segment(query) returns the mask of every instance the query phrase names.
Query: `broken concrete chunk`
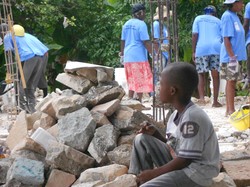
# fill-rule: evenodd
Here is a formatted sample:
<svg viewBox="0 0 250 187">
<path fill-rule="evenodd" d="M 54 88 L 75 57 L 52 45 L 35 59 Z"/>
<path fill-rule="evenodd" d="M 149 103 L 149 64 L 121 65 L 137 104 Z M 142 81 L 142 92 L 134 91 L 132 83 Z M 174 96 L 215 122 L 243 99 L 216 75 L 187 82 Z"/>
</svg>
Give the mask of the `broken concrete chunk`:
<svg viewBox="0 0 250 187">
<path fill-rule="evenodd" d="M 95 160 L 91 157 L 87 155 L 68 146 L 58 143 L 53 143 L 50 147 L 48 151 L 47 150 L 46 160 L 51 166 L 51 167 L 55 169 L 59 169 L 68 173 L 70 173 L 74 175 L 79 176 L 81 172 L 85 170 L 94 166 Z"/>
<path fill-rule="evenodd" d="M 58 136 L 59 142 L 60 142 L 67 145 L 72 147 L 77 150 L 83 152 L 87 149 L 90 142 L 94 135 L 95 130 L 96 126 L 96 122 L 94 120 L 92 116 L 87 108 L 83 108 L 81 109 L 76 111 L 68 114 L 64 117 L 60 119 L 59 120 L 57 126 L 58 124 Z"/>
<path fill-rule="evenodd" d="M 87 92 L 93 84 L 92 82 L 87 79 L 83 77 L 77 76 L 71 74 L 65 73 L 61 73 L 56 77 L 56 81 L 57 81 L 70 88 L 71 88 L 77 92 L 81 94 L 83 94 Z"/>
<path fill-rule="evenodd" d="M 115 129 L 113 125 L 105 125 L 95 130 L 96 131 L 94 137 L 91 142 L 88 148 L 88 151 L 95 160 L 99 163 L 105 162 L 107 159 L 107 153 L 112 150 L 117 146 L 117 140 L 119 136 L 120 132 Z"/>
<path fill-rule="evenodd" d="M 33 186 L 38 186 L 43 184 L 44 182 L 44 165 L 42 162 L 28 159 L 26 158 L 16 158 L 8 172 L 7 177 L 7 182 L 8 186 L 19 186 L 15 184 L 17 183 L 18 184 L 22 183 L 21 184 Z"/>
</svg>

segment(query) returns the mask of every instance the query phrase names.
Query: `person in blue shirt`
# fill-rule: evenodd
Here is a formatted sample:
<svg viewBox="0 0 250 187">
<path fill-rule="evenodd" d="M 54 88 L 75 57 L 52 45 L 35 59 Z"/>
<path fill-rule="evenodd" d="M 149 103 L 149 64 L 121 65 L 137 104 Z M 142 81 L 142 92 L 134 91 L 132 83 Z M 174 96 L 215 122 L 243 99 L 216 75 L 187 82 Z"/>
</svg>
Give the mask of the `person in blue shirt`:
<svg viewBox="0 0 250 187">
<path fill-rule="evenodd" d="M 150 65 L 148 61 L 148 51 L 150 54 L 152 53 L 151 44 L 146 23 L 144 22 L 145 16 L 145 6 L 139 3 L 132 6 L 132 12 L 133 18 L 129 19 L 122 27 L 120 56 L 125 57 L 123 62 L 129 91 L 129 98 L 133 98 L 135 93 L 138 97 L 137 99 L 142 102 L 143 93 L 149 93 L 153 91 L 153 77 Z"/>
<path fill-rule="evenodd" d="M 39 40 L 34 36 L 25 32 L 24 28 L 20 25 L 17 24 L 12 26 L 14 31 L 16 44 L 18 51 L 19 56 L 22 63 L 24 76 L 26 83 L 27 87 L 25 93 L 21 83 L 19 90 L 19 107 L 29 113 L 35 112 L 36 99 L 34 94 L 37 87 L 40 81 L 43 82 L 43 86 L 47 86 L 47 82 L 46 82 L 44 73 L 46 68 L 48 51 L 49 49 Z M 11 51 L 15 52 L 14 43 L 13 45 L 12 35 L 8 32 L 4 37 L 4 51 Z M 28 103 L 28 106 L 25 104 Z"/>
<path fill-rule="evenodd" d="M 226 116 L 231 115 L 235 110 L 234 100 L 235 94 L 236 83 L 241 74 L 242 68 L 241 63 L 247 59 L 247 55 L 245 45 L 245 32 L 237 13 L 243 10 L 244 5 L 243 0 L 225 0 L 224 4 L 229 8 L 223 13 L 221 18 L 222 26 L 222 33 L 223 41 L 220 53 L 220 70 L 221 78 L 226 80 L 226 87 L 225 91 L 226 95 Z"/>
<path fill-rule="evenodd" d="M 162 16 L 163 20 L 162 25 L 162 30 L 161 27 L 160 22 L 159 7 L 156 8 L 155 13 L 153 19 L 154 19 L 152 33 L 153 31 L 154 41 L 155 58 L 154 71 L 154 84 L 156 85 L 159 80 L 159 77 L 162 70 L 166 67 L 168 60 L 169 47 L 168 32 L 166 24 L 168 15 L 167 14 L 167 7 L 165 6 L 163 6 L 163 11 Z M 170 11 L 170 13 L 169 11 L 170 17 L 172 12 Z"/>
<path fill-rule="evenodd" d="M 204 10 L 205 15 L 200 15 L 196 17 L 193 23 L 192 32 L 192 39 L 193 61 L 195 62 L 197 73 L 198 71 L 199 77 L 198 91 L 199 93 L 199 101 L 201 104 L 205 104 L 205 77 L 207 72 L 211 71 L 212 78 L 213 84 L 213 102 L 212 107 L 219 107 L 223 106 L 218 102 L 218 100 L 220 81 L 219 73 L 220 69 L 220 51 L 222 39 L 221 34 L 221 21 L 216 16 L 216 9 L 213 5 L 208 5 Z"/>
<path fill-rule="evenodd" d="M 244 22 L 244 28 L 246 37 L 246 41 L 247 55 L 248 55 L 247 60 L 247 75 L 246 82 L 247 80 L 246 84 L 248 84 L 249 89 L 250 87 L 250 44 L 249 46 L 250 42 L 250 27 L 249 23 L 250 17 L 250 3 L 247 3 L 246 8 L 245 6 Z"/>
</svg>

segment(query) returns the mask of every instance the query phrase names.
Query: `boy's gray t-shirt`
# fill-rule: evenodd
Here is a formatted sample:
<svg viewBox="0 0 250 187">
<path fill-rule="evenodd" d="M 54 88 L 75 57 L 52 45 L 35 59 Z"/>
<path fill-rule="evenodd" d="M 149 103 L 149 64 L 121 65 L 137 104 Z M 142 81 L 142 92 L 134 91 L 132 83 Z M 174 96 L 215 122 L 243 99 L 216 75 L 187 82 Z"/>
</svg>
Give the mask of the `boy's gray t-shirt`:
<svg viewBox="0 0 250 187">
<path fill-rule="evenodd" d="M 192 159 L 191 164 L 187 167 L 183 169 L 186 174 L 189 178 L 195 182 L 200 185 L 206 186 L 211 185 L 213 177 L 216 177 L 219 173 L 219 165 L 220 155 L 217 137 L 214 131 L 214 129 L 211 121 L 205 112 L 200 108 L 196 105 L 190 105 L 180 117 L 175 134 L 172 135 L 175 137 L 174 146 L 171 140 L 172 145 L 178 157 L 183 158 Z M 173 122 L 176 117 L 177 113 L 174 112 L 169 120 L 168 125 L 173 125 Z"/>
</svg>

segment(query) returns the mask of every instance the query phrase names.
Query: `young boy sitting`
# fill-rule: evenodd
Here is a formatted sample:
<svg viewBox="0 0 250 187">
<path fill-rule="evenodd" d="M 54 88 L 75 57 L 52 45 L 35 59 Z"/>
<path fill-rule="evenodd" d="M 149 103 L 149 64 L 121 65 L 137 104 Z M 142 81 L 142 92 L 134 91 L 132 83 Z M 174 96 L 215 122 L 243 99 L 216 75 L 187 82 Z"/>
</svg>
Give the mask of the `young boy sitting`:
<svg viewBox="0 0 250 187">
<path fill-rule="evenodd" d="M 161 74 L 161 79 L 160 98 L 163 103 L 171 103 L 176 110 L 171 116 L 167 125 L 176 126 L 176 130 L 172 132 L 171 137 L 167 139 L 161 135 L 159 131 L 152 125 L 146 122 L 143 123 L 138 135 L 135 138 L 131 158 L 129 173 L 137 175 L 137 183 L 143 187 L 193 187 L 208 186 L 212 184 L 212 178 L 219 174 L 219 156 L 220 156 L 217 138 L 211 121 L 205 112 L 191 101 L 191 96 L 198 84 L 198 75 L 194 66 L 190 64 L 177 62 L 168 65 Z"/>
</svg>

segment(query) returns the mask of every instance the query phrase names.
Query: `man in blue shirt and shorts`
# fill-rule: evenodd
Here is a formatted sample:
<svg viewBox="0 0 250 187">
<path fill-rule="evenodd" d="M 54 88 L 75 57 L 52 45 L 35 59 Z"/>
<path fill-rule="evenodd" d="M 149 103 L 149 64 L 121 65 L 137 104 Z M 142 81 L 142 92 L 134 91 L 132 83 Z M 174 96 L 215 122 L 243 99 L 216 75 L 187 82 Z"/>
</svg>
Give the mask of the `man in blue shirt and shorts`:
<svg viewBox="0 0 250 187">
<path fill-rule="evenodd" d="M 220 82 L 219 72 L 220 70 L 220 49 L 222 40 L 221 33 L 221 23 L 219 19 L 215 17 L 216 13 L 216 7 L 209 5 L 204 10 L 204 15 L 197 16 L 193 22 L 192 35 L 192 40 L 193 60 L 196 65 L 196 69 L 199 75 L 199 83 L 198 87 L 199 97 L 199 103 L 205 104 L 205 76 L 207 72 L 211 71 L 212 78 L 213 84 L 213 102 L 212 107 L 221 107 L 222 105 L 218 102 L 218 98 Z"/>
</svg>

